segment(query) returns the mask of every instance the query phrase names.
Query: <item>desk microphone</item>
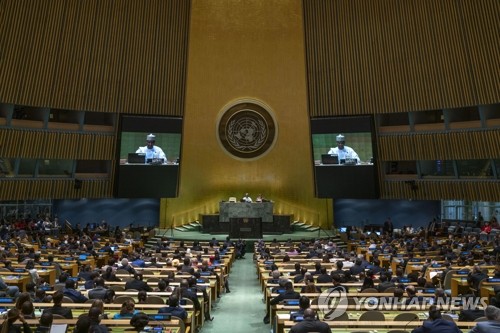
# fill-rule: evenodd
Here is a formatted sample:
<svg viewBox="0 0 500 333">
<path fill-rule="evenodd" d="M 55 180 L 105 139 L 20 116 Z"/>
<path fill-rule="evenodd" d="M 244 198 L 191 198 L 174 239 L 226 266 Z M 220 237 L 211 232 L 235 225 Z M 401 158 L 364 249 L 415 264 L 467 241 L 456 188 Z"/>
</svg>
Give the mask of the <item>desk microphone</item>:
<svg viewBox="0 0 500 333">
<path fill-rule="evenodd" d="M 420 317 L 416 316 L 414 317 L 409 321 L 408 321 L 404 327 L 404 331 L 406 331 L 409 324 L 415 321 L 415 320 L 419 320 L 419 318 Z"/>
</svg>

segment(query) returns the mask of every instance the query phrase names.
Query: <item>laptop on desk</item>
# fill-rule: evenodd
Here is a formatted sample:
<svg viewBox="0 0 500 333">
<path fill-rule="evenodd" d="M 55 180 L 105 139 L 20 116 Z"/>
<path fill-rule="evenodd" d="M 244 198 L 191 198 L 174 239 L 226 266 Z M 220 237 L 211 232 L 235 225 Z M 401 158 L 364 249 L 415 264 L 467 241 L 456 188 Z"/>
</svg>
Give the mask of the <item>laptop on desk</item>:
<svg viewBox="0 0 500 333">
<path fill-rule="evenodd" d="M 322 154 L 321 157 L 321 163 L 324 165 L 339 164 L 339 160 L 338 155 L 334 154 Z"/>
<path fill-rule="evenodd" d="M 129 164 L 145 164 L 146 160 L 146 154 L 144 153 L 129 153 L 128 156 L 128 160 L 127 160 Z"/>
</svg>

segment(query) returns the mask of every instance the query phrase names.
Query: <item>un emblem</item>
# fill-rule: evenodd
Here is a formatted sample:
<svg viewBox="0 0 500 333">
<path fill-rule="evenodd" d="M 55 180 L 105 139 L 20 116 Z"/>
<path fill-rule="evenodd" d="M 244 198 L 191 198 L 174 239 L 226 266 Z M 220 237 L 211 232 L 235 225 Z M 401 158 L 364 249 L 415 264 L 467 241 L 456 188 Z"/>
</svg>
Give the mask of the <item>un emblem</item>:
<svg viewBox="0 0 500 333">
<path fill-rule="evenodd" d="M 228 108 L 222 115 L 218 123 L 218 139 L 224 149 L 232 155 L 239 158 L 250 159 L 258 157 L 265 153 L 274 143 L 276 136 L 276 126 L 273 118 L 269 112 L 261 105 L 250 102 L 236 104 Z"/>
</svg>

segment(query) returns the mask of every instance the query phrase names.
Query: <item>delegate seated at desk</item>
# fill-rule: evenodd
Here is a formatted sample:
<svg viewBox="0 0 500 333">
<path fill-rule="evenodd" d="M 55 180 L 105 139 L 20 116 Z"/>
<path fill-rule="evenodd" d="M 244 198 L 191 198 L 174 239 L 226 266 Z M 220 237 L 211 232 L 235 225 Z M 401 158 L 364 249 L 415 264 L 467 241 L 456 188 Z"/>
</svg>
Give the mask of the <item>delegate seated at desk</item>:
<svg viewBox="0 0 500 333">
<path fill-rule="evenodd" d="M 243 202 L 252 203 L 253 201 L 251 197 L 250 198 L 249 193 L 244 193 L 246 194 L 242 197 L 241 202 Z"/>
<path fill-rule="evenodd" d="M 156 136 L 153 134 L 149 134 L 146 141 L 147 145 L 146 146 L 142 146 L 137 149 L 136 153 L 142 153 L 146 154 L 145 158 L 147 159 L 145 160 L 152 159 L 163 159 L 163 164 L 167 163 L 167 159 L 166 155 L 163 151 L 159 146 L 155 146 L 155 142 Z"/>
<path fill-rule="evenodd" d="M 360 159 L 358 155 L 351 147 L 347 146 L 345 146 L 345 136 L 341 134 L 339 134 L 336 138 L 337 147 L 332 147 L 328 152 L 328 154 L 334 155 L 338 155 L 339 162 L 342 164 L 346 159 L 356 159 L 356 164 L 360 164 Z"/>
</svg>

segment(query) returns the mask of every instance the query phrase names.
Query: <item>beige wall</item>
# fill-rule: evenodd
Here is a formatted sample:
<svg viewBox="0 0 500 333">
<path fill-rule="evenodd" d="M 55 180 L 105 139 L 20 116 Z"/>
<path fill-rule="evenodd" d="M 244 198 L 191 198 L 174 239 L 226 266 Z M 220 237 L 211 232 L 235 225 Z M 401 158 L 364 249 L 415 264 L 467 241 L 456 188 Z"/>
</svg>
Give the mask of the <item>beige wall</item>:
<svg viewBox="0 0 500 333">
<path fill-rule="evenodd" d="M 218 202 L 231 196 L 241 197 L 246 190 L 254 197 L 260 192 L 275 202 L 275 214 L 294 214 L 297 219 L 326 227 L 332 221 L 331 200 L 315 199 L 307 105 L 302 13 L 301 0 L 258 0 L 254 1 L 192 0 L 184 132 L 182 150 L 181 179 L 178 198 L 162 200 L 161 225 L 166 227 L 192 221 L 200 214 L 218 212 Z M 225 106 L 239 99 L 254 99 L 269 106 L 277 123 L 278 133 L 276 144 L 264 157 L 250 161 L 243 161 L 230 157 L 219 145 L 216 135 L 217 120 Z"/>
</svg>

